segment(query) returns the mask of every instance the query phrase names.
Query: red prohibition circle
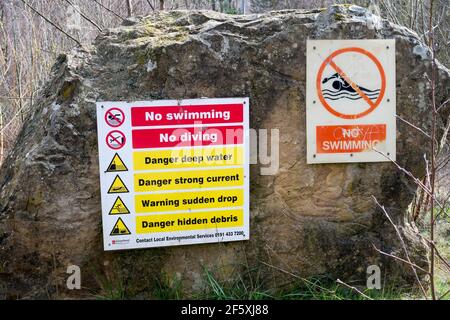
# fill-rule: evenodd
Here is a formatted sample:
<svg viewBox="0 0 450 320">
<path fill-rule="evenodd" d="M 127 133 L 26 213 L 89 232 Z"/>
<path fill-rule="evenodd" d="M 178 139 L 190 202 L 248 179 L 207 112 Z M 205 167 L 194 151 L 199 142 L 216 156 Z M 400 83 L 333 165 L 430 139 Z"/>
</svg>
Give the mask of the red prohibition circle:
<svg viewBox="0 0 450 320">
<path fill-rule="evenodd" d="M 318 72 L 316 82 L 317 94 L 319 99 L 322 104 L 329 112 L 338 117 L 346 119 L 355 119 L 363 117 L 375 110 L 380 104 L 384 96 L 386 87 L 386 78 L 384 70 L 380 62 L 373 54 L 366 50 L 358 47 L 348 47 L 350 48 L 345 48 L 334 51 L 331 55 L 326 58 L 321 65 Z M 381 80 L 381 86 L 380 93 L 376 101 L 373 102 L 363 94 L 361 97 L 368 102 L 370 107 L 366 110 L 358 114 L 346 114 L 336 111 L 324 98 L 322 94 L 322 85 L 321 80 L 325 67 L 329 64 L 333 64 L 332 59 L 339 55 L 348 52 L 356 52 L 362 54 L 366 56 L 374 62 L 380 74 Z M 336 71 L 345 79 L 346 75 L 343 76 L 337 69 Z M 358 94 L 362 94 L 357 90 Z M 333 66 L 337 67 L 336 65 Z"/>
<path fill-rule="evenodd" d="M 125 145 L 126 141 L 126 137 L 124 133 L 118 130 L 114 130 L 110 132 L 109 132 L 106 137 L 106 143 L 111 149 L 118 150 L 122 148 Z M 113 133 L 118 133 L 120 134 L 122 138 L 122 142 L 120 144 L 117 140 L 118 138 L 113 136 Z M 119 146 L 112 146 L 108 139 L 110 137 L 119 144 L 117 145 Z"/>
<path fill-rule="evenodd" d="M 125 115 L 123 111 L 121 109 L 117 108 L 113 107 L 115 108 L 111 108 L 105 112 L 105 121 L 109 126 L 114 127 L 118 127 L 122 125 L 124 123 L 125 119 Z M 114 111 L 118 111 L 122 116 L 122 120 L 120 122 L 112 112 Z M 108 116 L 110 115 L 119 123 L 116 125 L 111 124 L 108 120 L 109 120 Z"/>
</svg>

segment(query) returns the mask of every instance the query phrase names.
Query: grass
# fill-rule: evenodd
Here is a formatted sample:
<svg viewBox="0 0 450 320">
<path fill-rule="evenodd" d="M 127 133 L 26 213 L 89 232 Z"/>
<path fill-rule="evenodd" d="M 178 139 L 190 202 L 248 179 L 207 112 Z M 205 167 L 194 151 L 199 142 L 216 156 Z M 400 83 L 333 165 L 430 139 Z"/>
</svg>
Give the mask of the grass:
<svg viewBox="0 0 450 320">
<path fill-rule="evenodd" d="M 223 281 L 218 280 L 206 267 L 203 274 L 206 286 L 203 292 L 189 298 L 198 299 L 225 300 L 364 300 L 368 299 L 354 290 L 338 283 L 333 279 L 325 277 L 301 278 L 293 278 L 292 285 L 287 289 L 275 291 L 265 289 L 264 285 L 256 279 L 250 280 L 244 280 L 240 274 L 234 279 Z M 118 275 L 97 277 L 101 288 L 101 294 L 95 295 L 97 299 L 119 300 L 130 298 L 121 277 Z M 170 279 L 166 276 L 162 276 L 157 282 L 151 296 L 156 299 L 169 300 L 176 300 L 188 298 L 183 293 L 181 280 L 177 279 Z M 363 294 L 374 300 L 389 300 L 424 299 L 422 295 L 399 288 L 383 286 L 380 290 L 357 287 Z M 440 221 L 437 231 L 437 237 L 441 254 L 448 260 L 450 259 L 450 222 Z M 450 290 L 450 274 L 444 267 L 442 263 L 437 263 L 435 283 L 438 298 Z M 450 301 L 450 293 L 444 299 Z"/>
<path fill-rule="evenodd" d="M 167 300 L 179 300 L 183 298 L 182 287 L 181 280 L 177 279 L 170 280 L 167 276 L 163 276 L 158 282 L 157 280 L 156 288 L 153 295 L 156 299 Z"/>
<path fill-rule="evenodd" d="M 450 301 L 450 293 L 448 293 L 450 289 L 450 278 L 447 273 L 447 275 L 443 275 L 438 272 L 438 274 L 436 278 L 436 288 L 437 296 L 440 297 L 445 295 L 446 296 L 441 299 L 444 300 Z"/>
<path fill-rule="evenodd" d="M 100 293 L 92 293 L 93 297 L 100 300 L 122 300 L 126 299 L 126 287 L 123 278 L 119 272 L 115 272 L 103 273 L 98 272 L 94 269 L 93 271 L 95 275 L 96 280 L 100 287 Z M 118 269 L 114 268 L 116 270 Z"/>
<path fill-rule="evenodd" d="M 95 295 L 95 299 L 96 298 L 100 300 L 125 300 L 126 298 L 126 293 L 123 286 L 121 284 L 117 285 L 113 284 L 106 284 L 102 289 L 100 294 Z"/>
<path fill-rule="evenodd" d="M 308 300 L 367 300 L 371 299 L 376 300 L 395 300 L 404 299 L 406 292 L 398 288 L 390 287 L 383 287 L 379 290 L 375 289 L 369 289 L 360 287 L 357 289 L 365 295 L 365 297 L 356 291 L 346 287 L 336 282 L 335 280 L 327 278 L 321 278 L 315 277 L 310 279 L 301 279 L 301 281 L 293 291 L 282 296 L 283 299 Z"/>
<path fill-rule="evenodd" d="M 436 246 L 438 251 L 447 262 L 450 263 L 450 206 L 444 210 L 440 216 L 436 218 L 435 239 Z M 450 271 L 439 258 L 436 257 L 435 280 L 436 293 L 437 297 L 441 297 L 446 293 L 450 291 Z M 426 238 L 429 238 L 429 231 L 428 222 L 430 218 L 428 213 L 426 213 L 419 222 L 419 227 Z M 444 297 L 444 300 L 450 300 L 450 293 Z M 435 215 L 437 215 L 440 210 L 435 207 Z"/>
<path fill-rule="evenodd" d="M 450 207 L 444 216 L 438 221 L 437 226 L 437 248 L 439 252 L 443 257 L 446 261 L 450 263 Z M 436 275 L 436 290 L 439 297 L 450 291 L 450 270 L 447 269 L 442 261 L 437 260 Z M 444 300 L 450 300 L 450 293 L 444 297 Z"/>
<path fill-rule="evenodd" d="M 318 277 L 306 279 L 297 279 L 290 289 L 275 291 L 265 290 L 261 284 L 249 284 L 240 277 L 230 281 L 220 281 L 215 278 L 211 272 L 205 270 L 204 275 L 206 282 L 206 287 L 204 292 L 188 298 L 199 299 L 220 300 L 366 300 L 367 298 L 329 278 L 322 277 Z M 167 277 L 165 277 L 159 281 L 152 295 L 154 299 L 169 300 L 178 300 L 187 298 L 182 292 L 181 282 L 177 280 L 169 282 Z M 129 298 L 126 293 L 125 287 L 119 278 L 112 279 L 106 278 L 100 281 L 102 288 L 101 293 L 96 295 L 95 298 L 103 300 L 121 300 Z M 359 288 L 364 294 L 375 300 L 395 300 L 408 298 L 407 292 L 401 292 L 397 289 L 389 288 L 384 288 L 380 290 Z"/>
<path fill-rule="evenodd" d="M 220 281 L 209 271 L 205 269 L 205 275 L 206 287 L 203 292 L 194 296 L 189 298 L 198 299 L 223 300 L 366 300 L 369 299 L 359 293 L 338 283 L 334 280 L 326 277 L 315 277 L 311 278 L 295 279 L 289 289 L 276 291 L 264 289 L 261 283 L 252 285 L 245 281 L 240 276 L 236 279 L 225 281 Z M 394 287 L 383 287 L 380 290 L 357 287 L 363 294 L 374 300 L 390 300 L 423 299 L 418 293 L 413 294 L 409 291 Z M 178 280 L 168 281 L 166 277 L 158 282 L 152 293 L 153 299 L 169 300 L 176 300 L 188 298 L 183 293 L 181 282 Z M 125 287 L 118 277 L 113 279 L 105 279 L 100 282 L 102 288 L 101 293 L 94 296 L 98 299 L 107 300 L 121 300 L 129 298 L 126 293 Z M 436 276 L 436 281 L 437 295 L 441 296 L 450 289 L 450 279 L 449 274 L 440 270 Z M 450 294 L 446 296 L 445 300 L 450 300 Z"/>
<path fill-rule="evenodd" d="M 236 278 L 223 281 L 219 280 L 205 267 L 203 276 L 206 284 L 203 292 L 192 297 L 186 297 L 183 293 L 181 281 L 177 278 L 171 279 L 167 276 L 163 276 L 158 279 L 155 286 L 150 289 L 149 293 L 152 298 L 167 300 L 192 298 L 197 299 L 228 300 L 363 300 L 368 299 L 357 292 L 338 283 L 333 279 L 325 277 L 317 277 L 305 279 L 293 277 L 292 282 L 288 289 L 280 290 L 268 290 L 259 279 L 258 272 L 249 269 L 247 275 L 237 274 Z M 113 272 L 102 276 L 96 275 L 101 288 L 101 293 L 94 296 L 98 299 L 109 299 L 113 300 L 133 298 L 133 293 L 127 289 L 124 279 L 119 273 Z M 357 287 L 360 291 L 371 299 L 378 300 L 424 299 L 419 293 L 414 293 L 400 288 L 383 286 L 380 290 Z M 450 262 L 450 219 L 448 215 L 439 219 L 436 229 L 436 238 L 439 251 L 446 260 Z M 450 273 L 441 262 L 437 260 L 435 284 L 438 298 L 450 290 Z M 422 231 L 426 237 L 426 225 L 423 225 Z M 444 299 L 450 301 L 450 293 Z M 247 278 L 253 275 L 253 279 Z"/>
<path fill-rule="evenodd" d="M 367 298 L 353 290 L 346 287 L 329 278 L 323 277 L 317 277 L 306 279 L 297 279 L 291 288 L 276 292 L 271 292 L 267 290 L 263 290 L 261 286 L 252 287 L 251 285 L 246 285 L 244 281 L 240 278 L 231 282 L 219 282 L 209 271 L 204 271 L 208 286 L 204 295 L 198 298 L 204 299 L 221 300 L 263 300 L 267 299 L 272 300 L 366 300 Z M 407 293 L 398 289 L 390 288 L 384 288 L 380 290 L 370 289 L 360 289 L 360 290 L 371 299 L 384 300 L 405 299 Z"/>
<path fill-rule="evenodd" d="M 212 273 L 205 269 L 205 275 L 207 287 L 204 293 L 197 298 L 203 299 L 226 300 L 252 300 L 275 299 L 267 290 L 263 290 L 261 287 L 247 284 L 240 276 L 232 281 L 220 282 L 214 277 Z"/>
<path fill-rule="evenodd" d="M 121 282 L 121 278 L 112 279 L 108 279 L 106 278 L 100 281 L 101 289 L 101 293 L 94 296 L 98 299 L 101 300 L 122 300 L 126 299 L 126 291 L 122 281 Z"/>
<path fill-rule="evenodd" d="M 208 287 L 205 293 L 201 298 L 210 299 L 226 300 L 243 299 L 255 300 L 265 299 L 298 300 L 363 300 L 368 299 L 356 291 L 339 284 L 333 279 L 325 277 L 317 277 L 306 279 L 293 279 L 294 284 L 288 289 L 275 292 L 264 290 L 262 284 L 249 285 L 239 277 L 235 280 L 231 281 L 223 282 L 218 281 L 208 270 L 205 270 L 205 277 Z M 393 286 L 389 287 L 384 286 L 380 290 L 357 287 L 362 293 L 372 299 L 377 300 L 424 299 L 420 292 L 413 292 Z M 441 254 L 450 263 L 450 209 L 437 221 L 436 232 L 436 241 L 438 249 Z M 446 269 L 442 262 L 436 259 L 435 283 L 437 297 L 441 297 L 446 293 L 450 291 L 450 270 Z M 442 299 L 450 301 L 450 292 Z M 427 232 L 426 228 L 422 228 L 422 232 L 427 236 Z M 424 219 L 428 219 L 425 215 Z"/>
</svg>

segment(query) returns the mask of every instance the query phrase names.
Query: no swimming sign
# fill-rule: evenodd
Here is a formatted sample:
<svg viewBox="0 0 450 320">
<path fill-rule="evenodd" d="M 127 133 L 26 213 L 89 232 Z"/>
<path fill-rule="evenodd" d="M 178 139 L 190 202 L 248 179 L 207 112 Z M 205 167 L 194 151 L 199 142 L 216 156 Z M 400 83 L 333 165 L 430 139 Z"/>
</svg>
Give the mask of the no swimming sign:
<svg viewBox="0 0 450 320">
<path fill-rule="evenodd" d="M 369 162 L 390 161 L 395 159 L 396 152 L 395 83 L 395 40 L 309 40 L 307 44 L 307 87 L 306 112 L 307 134 L 307 163 Z"/>
</svg>

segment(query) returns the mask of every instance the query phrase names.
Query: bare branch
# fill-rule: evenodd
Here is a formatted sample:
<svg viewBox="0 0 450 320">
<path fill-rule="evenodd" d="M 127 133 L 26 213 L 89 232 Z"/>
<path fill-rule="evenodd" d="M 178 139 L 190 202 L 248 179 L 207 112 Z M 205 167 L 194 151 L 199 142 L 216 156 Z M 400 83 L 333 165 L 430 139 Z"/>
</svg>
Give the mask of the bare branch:
<svg viewBox="0 0 450 320">
<path fill-rule="evenodd" d="M 77 45 L 82 46 L 81 42 L 66 32 L 55 23 L 53 22 L 26 2 L 25 0 L 21 0 L 23 3 L 35 13 L 45 20 L 45 21 L 51 25 L 59 31 L 65 35 L 70 39 L 77 43 Z"/>
<path fill-rule="evenodd" d="M 397 115 L 396 116 L 397 118 L 405 123 L 409 125 L 413 128 L 424 134 L 426 137 L 431 138 L 429 134 L 428 134 L 424 131 L 418 127 L 414 125 L 406 120 Z"/>
<path fill-rule="evenodd" d="M 337 279 L 336 282 L 347 287 L 348 288 L 355 291 L 359 294 L 365 298 L 369 300 L 373 300 L 373 299 L 362 292 L 356 288 L 345 283 L 339 279 Z"/>
<path fill-rule="evenodd" d="M 153 11 L 155 11 L 155 9 L 150 0 L 146 0 L 148 4 L 152 10 Z"/>
<path fill-rule="evenodd" d="M 450 98 L 449 98 L 443 102 L 437 109 L 436 111 L 438 112 L 447 105 L 448 105 L 449 101 L 450 103 Z"/>
<path fill-rule="evenodd" d="M 111 9 L 102 4 L 103 3 L 98 2 L 98 0 L 93 0 L 94 2 L 107 11 L 113 14 L 114 15 L 118 18 L 122 20 L 124 20 L 126 19 L 115 12 Z"/>
<path fill-rule="evenodd" d="M 450 293 L 450 289 L 444 293 L 440 298 L 439 296 L 439 300 L 441 300 Z"/>
<path fill-rule="evenodd" d="M 422 239 L 424 239 L 430 246 L 434 247 L 436 255 L 441 261 L 448 270 L 449 272 L 450 270 L 450 265 L 447 261 L 440 253 L 435 243 L 426 237 L 422 235 L 420 235 Z"/>
<path fill-rule="evenodd" d="M 74 8 L 74 10 L 78 12 L 84 19 L 90 23 L 95 27 L 101 32 L 102 32 L 102 30 L 93 20 L 88 17 L 76 6 L 69 0 L 65 0 L 68 4 Z"/>
<path fill-rule="evenodd" d="M 413 267 L 418 269 L 423 272 L 429 274 L 429 271 L 426 270 L 417 265 L 406 260 L 397 256 L 390 254 L 379 249 L 373 244 L 372 244 L 375 250 L 379 253 L 387 256 L 402 262 L 407 264 Z"/>
<path fill-rule="evenodd" d="M 131 0 L 126 0 L 127 14 L 128 17 L 131 17 L 133 14 L 133 6 Z"/>
<path fill-rule="evenodd" d="M 382 155 L 388 159 L 397 166 L 397 168 L 401 170 L 403 172 L 408 176 L 413 179 L 414 182 L 421 188 L 431 197 L 433 198 L 437 205 L 438 204 L 441 208 L 443 207 L 440 203 L 427 187 L 417 178 L 409 171 L 404 168 L 401 166 L 394 160 L 388 156 L 378 150 L 374 148 L 373 149 L 374 151 Z"/>
<path fill-rule="evenodd" d="M 375 196 L 372 195 L 372 198 L 377 205 L 382 211 L 396 231 L 398 237 L 401 242 L 406 258 L 409 263 L 414 274 L 417 282 L 421 289 L 425 298 L 427 296 L 426 292 L 419 278 L 416 270 L 413 263 L 411 261 L 406 245 L 400 232 L 398 228 L 395 224 L 386 210 L 378 201 Z"/>
</svg>

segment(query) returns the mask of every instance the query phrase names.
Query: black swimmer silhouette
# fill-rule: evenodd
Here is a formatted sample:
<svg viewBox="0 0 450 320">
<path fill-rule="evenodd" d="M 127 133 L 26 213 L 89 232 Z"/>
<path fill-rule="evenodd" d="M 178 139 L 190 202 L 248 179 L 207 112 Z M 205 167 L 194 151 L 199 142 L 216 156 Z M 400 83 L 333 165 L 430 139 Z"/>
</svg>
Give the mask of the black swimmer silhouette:
<svg viewBox="0 0 450 320">
<path fill-rule="evenodd" d="M 331 86 L 335 91 L 327 89 L 322 89 L 322 92 L 325 99 L 329 100 L 348 99 L 353 100 L 357 100 L 362 98 L 350 84 L 338 73 L 334 73 L 332 76 L 326 77 L 322 80 L 322 85 L 333 79 Z M 357 85 L 361 91 L 365 93 L 371 100 L 377 99 L 380 91 L 380 89 L 372 90 L 366 88 L 359 85 Z"/>
</svg>

